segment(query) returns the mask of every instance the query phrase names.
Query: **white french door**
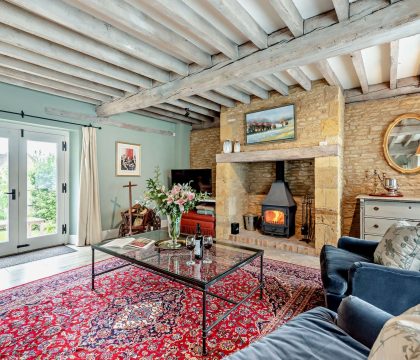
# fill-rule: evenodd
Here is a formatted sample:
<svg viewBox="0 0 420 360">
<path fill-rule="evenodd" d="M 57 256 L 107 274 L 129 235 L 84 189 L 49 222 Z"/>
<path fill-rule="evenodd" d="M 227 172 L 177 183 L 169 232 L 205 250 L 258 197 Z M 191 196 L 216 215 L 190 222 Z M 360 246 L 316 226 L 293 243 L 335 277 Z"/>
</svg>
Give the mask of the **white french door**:
<svg viewBox="0 0 420 360">
<path fill-rule="evenodd" d="M 39 131 L 33 128 L 17 129 L 13 127 L 0 127 L 0 256 L 66 243 L 68 238 L 67 231 L 68 205 L 67 182 L 67 146 L 68 140 L 66 134 L 43 132 L 43 129 Z"/>
</svg>

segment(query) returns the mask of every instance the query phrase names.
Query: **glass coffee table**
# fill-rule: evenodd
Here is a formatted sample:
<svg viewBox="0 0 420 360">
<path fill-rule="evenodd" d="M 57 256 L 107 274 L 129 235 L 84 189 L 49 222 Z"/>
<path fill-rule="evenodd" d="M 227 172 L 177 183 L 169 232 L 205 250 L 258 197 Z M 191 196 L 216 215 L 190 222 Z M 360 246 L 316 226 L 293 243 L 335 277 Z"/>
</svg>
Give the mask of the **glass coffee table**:
<svg viewBox="0 0 420 360">
<path fill-rule="evenodd" d="M 191 266 L 186 265 L 186 260 L 190 259 L 190 251 L 183 247 L 178 250 L 164 250 L 154 245 L 144 249 L 109 247 L 103 246 L 109 241 L 105 241 L 99 244 L 92 245 L 92 277 L 91 288 L 95 291 L 95 277 L 126 266 L 136 266 L 182 284 L 199 291 L 202 293 L 202 353 L 206 355 L 206 340 L 209 333 L 212 329 L 251 297 L 259 290 L 259 296 L 262 300 L 263 288 L 263 250 L 242 246 L 227 244 L 216 240 L 210 250 L 211 264 L 204 264 L 202 260 L 195 260 L 195 264 Z M 229 299 L 212 292 L 210 287 L 232 273 L 253 261 L 260 257 L 260 272 L 258 284 L 245 296 L 238 301 Z M 207 296 L 218 298 L 234 305 L 211 323 L 207 324 Z M 126 261 L 126 263 L 111 269 L 106 270 L 95 274 L 95 249 Z M 158 230 L 132 236 L 136 238 L 146 238 L 158 241 L 170 239 L 166 230 Z"/>
</svg>

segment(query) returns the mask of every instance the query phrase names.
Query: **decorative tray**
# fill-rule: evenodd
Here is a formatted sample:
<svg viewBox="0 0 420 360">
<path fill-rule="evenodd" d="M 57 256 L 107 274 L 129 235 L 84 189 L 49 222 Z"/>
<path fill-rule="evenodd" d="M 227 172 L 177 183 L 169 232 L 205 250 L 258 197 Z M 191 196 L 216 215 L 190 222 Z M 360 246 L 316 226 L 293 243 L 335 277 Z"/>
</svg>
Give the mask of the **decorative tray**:
<svg viewBox="0 0 420 360">
<path fill-rule="evenodd" d="M 185 239 L 179 239 L 178 238 L 177 243 L 181 244 L 181 246 L 177 248 L 170 248 L 169 245 L 172 241 L 173 240 L 164 239 L 166 240 L 160 240 L 155 242 L 155 246 L 161 249 L 166 250 L 180 250 L 184 248 L 185 248 Z"/>
</svg>

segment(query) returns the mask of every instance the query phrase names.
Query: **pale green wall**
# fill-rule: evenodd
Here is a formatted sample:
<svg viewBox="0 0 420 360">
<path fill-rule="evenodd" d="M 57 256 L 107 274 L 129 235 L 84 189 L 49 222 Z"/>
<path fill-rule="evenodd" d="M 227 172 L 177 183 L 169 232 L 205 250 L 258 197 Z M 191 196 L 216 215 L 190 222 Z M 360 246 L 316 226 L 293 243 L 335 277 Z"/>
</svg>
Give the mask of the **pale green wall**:
<svg viewBox="0 0 420 360">
<path fill-rule="evenodd" d="M 99 168 L 101 207 L 102 228 L 106 230 L 117 227 L 120 220 L 120 211 L 128 207 L 128 191 L 121 187 L 130 180 L 140 186 L 133 188 L 134 199 L 139 199 L 144 192 L 146 179 L 153 176 L 154 166 L 159 165 L 164 176 L 165 183 L 171 168 L 189 168 L 189 138 L 191 127 L 184 125 L 174 124 L 129 113 L 125 113 L 111 118 L 128 123 L 164 130 L 168 130 L 176 133 L 176 137 L 139 132 L 105 125 L 97 133 L 98 160 Z M 95 115 L 94 105 L 92 105 L 14 86 L 0 83 L 0 110 L 20 112 L 22 110 L 26 113 L 39 116 L 57 118 L 45 114 L 44 108 L 48 106 L 74 112 Z M 7 120 L 22 121 L 26 123 L 44 125 L 56 128 L 69 130 L 70 136 L 70 234 L 77 234 L 77 220 L 79 177 L 79 169 L 81 138 L 81 128 L 77 126 L 59 124 L 48 121 L 28 118 L 23 119 L 19 116 L 0 113 L 0 127 L 3 119 Z M 115 177 L 115 141 L 121 141 L 142 144 L 142 164 L 140 177 Z M 64 118 L 59 119 L 74 122 L 75 120 Z M 118 203 L 117 207 L 113 202 Z"/>
</svg>

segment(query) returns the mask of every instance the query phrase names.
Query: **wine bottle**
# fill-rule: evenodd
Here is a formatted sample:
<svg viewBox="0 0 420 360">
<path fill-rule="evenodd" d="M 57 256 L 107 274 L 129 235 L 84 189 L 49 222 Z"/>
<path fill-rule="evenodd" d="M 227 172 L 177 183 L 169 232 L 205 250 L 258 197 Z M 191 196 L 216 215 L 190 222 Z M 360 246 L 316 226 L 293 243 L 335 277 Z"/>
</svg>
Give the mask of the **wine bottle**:
<svg viewBox="0 0 420 360">
<path fill-rule="evenodd" d="M 195 259 L 202 259 L 203 257 L 203 236 L 201 233 L 201 228 L 199 223 L 198 222 L 196 226 L 195 241 L 195 247 L 194 251 Z"/>
</svg>

